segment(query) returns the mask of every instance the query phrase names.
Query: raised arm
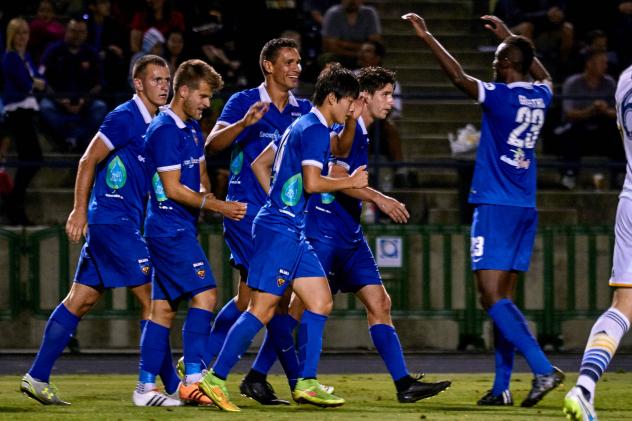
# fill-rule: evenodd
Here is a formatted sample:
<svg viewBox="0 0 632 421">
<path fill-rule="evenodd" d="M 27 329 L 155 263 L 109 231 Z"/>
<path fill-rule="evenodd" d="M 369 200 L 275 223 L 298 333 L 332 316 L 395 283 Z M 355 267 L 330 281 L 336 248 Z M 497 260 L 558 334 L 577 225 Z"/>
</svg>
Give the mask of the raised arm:
<svg viewBox="0 0 632 421">
<path fill-rule="evenodd" d="M 335 178 L 327 176 L 322 176 L 320 168 L 310 165 L 302 165 L 303 187 L 307 193 L 321 193 L 338 191 L 348 189 L 361 189 L 368 186 L 368 174 L 365 166 L 358 167 L 350 176 L 343 178 Z"/>
<path fill-rule="evenodd" d="M 402 19 L 407 20 L 411 23 L 417 35 L 430 49 L 434 56 L 450 79 L 454 85 L 460 89 L 469 96 L 476 99 L 478 98 L 478 83 L 476 79 L 466 74 L 460 64 L 434 37 L 429 31 L 423 18 L 414 13 L 408 13 L 402 16 Z"/>
<path fill-rule="evenodd" d="M 231 145 L 234 140 L 245 128 L 258 122 L 265 114 L 268 110 L 270 103 L 258 101 L 250 106 L 245 115 L 238 121 L 230 125 L 216 124 L 211 131 L 206 140 L 205 147 L 207 153 L 212 153 L 224 150 Z"/>
</svg>

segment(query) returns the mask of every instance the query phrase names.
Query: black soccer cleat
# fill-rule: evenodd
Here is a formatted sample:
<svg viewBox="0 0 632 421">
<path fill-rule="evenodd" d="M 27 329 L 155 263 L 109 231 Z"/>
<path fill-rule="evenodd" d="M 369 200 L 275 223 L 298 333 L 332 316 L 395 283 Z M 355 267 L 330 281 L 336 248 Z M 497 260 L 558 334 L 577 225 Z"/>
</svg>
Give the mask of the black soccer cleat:
<svg viewBox="0 0 632 421">
<path fill-rule="evenodd" d="M 514 404 L 511 393 L 508 389 L 504 391 L 499 395 L 492 394 L 491 388 L 483 397 L 478 400 L 477 405 L 482 406 L 511 406 Z"/>
<path fill-rule="evenodd" d="M 239 387 L 241 394 L 246 397 L 253 399 L 263 405 L 290 405 L 289 401 L 283 400 L 278 398 L 269 382 L 250 381 L 244 378 Z"/>
<path fill-rule="evenodd" d="M 419 400 L 434 396 L 450 387 L 452 381 L 426 382 L 416 380 L 406 389 L 397 393 L 397 398 L 400 403 L 413 403 Z"/>
<path fill-rule="evenodd" d="M 565 375 L 561 370 L 556 367 L 553 367 L 554 371 L 550 374 L 544 375 L 535 375 L 532 381 L 532 387 L 527 396 L 521 403 L 521 407 L 531 407 L 537 404 L 541 400 L 543 399 L 546 394 L 558 386 L 563 382 Z"/>
</svg>

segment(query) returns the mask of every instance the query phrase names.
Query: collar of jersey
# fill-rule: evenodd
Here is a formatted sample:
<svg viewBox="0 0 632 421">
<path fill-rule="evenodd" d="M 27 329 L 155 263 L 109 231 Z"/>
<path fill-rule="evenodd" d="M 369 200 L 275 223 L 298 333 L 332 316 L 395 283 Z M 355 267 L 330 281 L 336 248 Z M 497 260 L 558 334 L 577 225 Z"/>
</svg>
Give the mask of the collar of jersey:
<svg viewBox="0 0 632 421">
<path fill-rule="evenodd" d="M 270 103 L 272 102 L 270 97 L 265 87 L 265 83 L 261 83 L 258 88 L 260 99 L 261 101 Z M 289 91 L 289 98 L 288 100 L 289 104 L 295 107 L 298 107 L 298 103 L 296 99 L 291 91 Z"/>
<path fill-rule="evenodd" d="M 185 123 L 182 121 L 178 115 L 174 113 L 170 107 L 167 107 L 162 110 L 166 113 L 166 114 L 170 116 L 175 122 L 178 128 L 183 129 L 187 127 Z"/>
<path fill-rule="evenodd" d="M 152 117 L 144 104 L 137 94 L 134 94 L 132 100 L 133 98 L 133 100 L 137 106 L 143 118 L 145 123 L 148 124 L 152 121 Z"/>
<path fill-rule="evenodd" d="M 519 81 L 517 82 L 515 82 L 507 84 L 507 87 L 510 88 L 515 88 L 520 87 L 524 88 L 531 89 L 533 88 L 533 84 L 529 82 Z"/>
<path fill-rule="evenodd" d="M 357 121 L 360 126 L 362 130 L 363 135 L 368 135 L 368 131 L 366 127 L 365 123 L 362 117 L 363 116 L 360 116 Z"/>
<path fill-rule="evenodd" d="M 310 111 L 310 112 L 315 114 L 320 121 L 324 126 L 328 127 L 327 122 L 325 118 L 321 112 L 315 107 L 312 107 Z"/>
</svg>

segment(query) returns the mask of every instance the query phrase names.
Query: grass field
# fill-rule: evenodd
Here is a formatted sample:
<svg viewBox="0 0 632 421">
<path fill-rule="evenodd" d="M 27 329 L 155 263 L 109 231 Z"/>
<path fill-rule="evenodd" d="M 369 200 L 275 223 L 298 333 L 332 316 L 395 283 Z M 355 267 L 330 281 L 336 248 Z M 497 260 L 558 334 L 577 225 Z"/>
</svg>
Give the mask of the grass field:
<svg viewBox="0 0 632 421">
<path fill-rule="evenodd" d="M 238 396 L 239 375 L 233 375 L 229 382 L 229 388 L 236 403 L 242 407 L 242 413 L 223 413 L 214 408 L 135 408 L 130 401 L 136 377 L 128 375 L 76 375 L 58 376 L 54 379 L 61 392 L 61 397 L 73 403 L 70 407 L 54 407 L 44 406 L 18 393 L 19 376 L 0 376 L 0 420 L 178 420 L 223 419 L 244 420 L 362 420 L 478 420 L 491 421 L 514 420 L 543 420 L 564 419 L 561 409 L 563 397 L 576 378 L 570 375 L 565 386 L 551 393 L 536 407 L 527 409 L 520 408 L 519 403 L 530 387 L 530 376 L 523 374 L 515 375 L 511 388 L 518 406 L 510 407 L 476 407 L 475 402 L 489 387 L 490 376 L 481 374 L 459 374 L 440 376 L 429 376 L 429 380 L 444 378 L 453 379 L 453 385 L 449 390 L 432 399 L 411 404 L 400 404 L 395 400 L 394 388 L 387 374 L 370 375 L 323 375 L 320 379 L 323 383 L 334 385 L 338 393 L 347 399 L 347 404 L 340 408 L 325 410 L 306 405 L 285 407 L 264 407 L 251 400 Z M 601 420 L 632 420 L 632 394 L 630 390 L 632 374 L 620 373 L 608 373 L 599 384 L 597 406 Z M 270 381 L 282 397 L 290 398 L 282 377 L 273 376 Z"/>
</svg>

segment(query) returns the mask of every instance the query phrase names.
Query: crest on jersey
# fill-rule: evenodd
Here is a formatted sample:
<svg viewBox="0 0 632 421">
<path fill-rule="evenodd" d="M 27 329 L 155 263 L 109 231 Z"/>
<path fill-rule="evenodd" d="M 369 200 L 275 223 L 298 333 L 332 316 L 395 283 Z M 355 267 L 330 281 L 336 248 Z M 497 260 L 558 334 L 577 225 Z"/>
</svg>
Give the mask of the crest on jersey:
<svg viewBox="0 0 632 421">
<path fill-rule="evenodd" d="M 141 272 L 146 276 L 147 276 L 151 273 L 151 269 L 149 261 L 149 259 L 145 258 L 143 259 L 139 259 L 138 261 Z"/>
<path fill-rule="evenodd" d="M 152 184 L 155 195 L 158 202 L 162 202 L 167 200 L 168 199 L 165 192 L 159 176 L 157 172 L 153 176 L 152 180 Z"/>
<path fill-rule="evenodd" d="M 204 279 L 206 274 L 206 272 L 204 262 L 198 262 L 193 264 L 193 267 L 196 274 L 200 279 Z"/>
<path fill-rule="evenodd" d="M 233 149 L 231 156 L 230 170 L 232 174 L 237 175 L 241 172 L 243 165 L 243 150 L 238 146 Z"/>
<path fill-rule="evenodd" d="M 281 198 L 284 204 L 288 206 L 295 206 L 299 201 L 302 196 L 303 185 L 302 182 L 302 173 L 298 173 L 288 179 L 284 184 L 281 193 Z"/>
<path fill-rule="evenodd" d="M 111 189 L 116 190 L 122 188 L 126 183 L 127 178 L 127 174 L 125 166 L 123 162 L 119 156 L 115 156 L 110 162 L 107 167 L 106 176 L 106 183 Z"/>
<path fill-rule="evenodd" d="M 285 284 L 286 280 L 282 278 L 278 278 L 277 281 L 277 285 L 278 287 L 282 287 Z"/>
</svg>

